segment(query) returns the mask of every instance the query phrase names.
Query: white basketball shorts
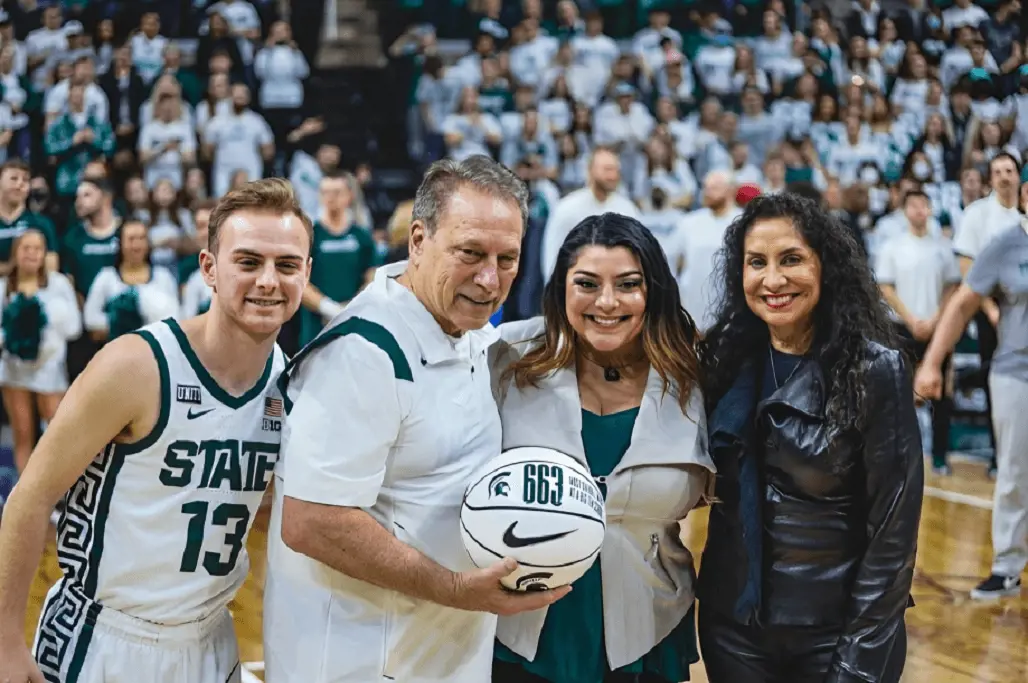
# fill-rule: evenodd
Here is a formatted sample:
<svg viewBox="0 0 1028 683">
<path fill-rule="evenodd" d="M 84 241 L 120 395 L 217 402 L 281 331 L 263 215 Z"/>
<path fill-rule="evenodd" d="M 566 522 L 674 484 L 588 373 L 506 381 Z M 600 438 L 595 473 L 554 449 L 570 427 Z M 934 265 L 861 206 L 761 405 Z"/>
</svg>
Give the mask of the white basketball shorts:
<svg viewBox="0 0 1028 683">
<path fill-rule="evenodd" d="M 230 614 L 226 608 L 201 621 L 175 626 L 160 626 L 101 606 L 97 603 L 83 600 L 67 591 L 61 591 L 59 582 L 49 593 L 39 625 L 34 646 L 35 657 L 47 683 L 240 683 L 241 677 L 238 647 Z"/>
</svg>

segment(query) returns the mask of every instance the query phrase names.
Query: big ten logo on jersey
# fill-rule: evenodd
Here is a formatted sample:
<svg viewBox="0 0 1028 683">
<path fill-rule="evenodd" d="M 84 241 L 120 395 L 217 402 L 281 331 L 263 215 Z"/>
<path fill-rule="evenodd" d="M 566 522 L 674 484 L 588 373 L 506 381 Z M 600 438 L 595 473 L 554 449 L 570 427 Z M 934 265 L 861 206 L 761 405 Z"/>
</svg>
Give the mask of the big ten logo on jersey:
<svg viewBox="0 0 1028 683">
<path fill-rule="evenodd" d="M 281 420 L 283 413 L 283 403 L 281 399 L 272 397 L 266 397 L 264 412 L 262 418 L 262 431 L 281 432 Z"/>
<path fill-rule="evenodd" d="M 159 475 L 160 482 L 167 487 L 228 490 L 234 492 L 262 492 L 266 490 L 279 456 L 280 444 L 249 441 L 211 439 L 199 441 L 176 440 L 167 447 L 163 467 Z"/>
</svg>

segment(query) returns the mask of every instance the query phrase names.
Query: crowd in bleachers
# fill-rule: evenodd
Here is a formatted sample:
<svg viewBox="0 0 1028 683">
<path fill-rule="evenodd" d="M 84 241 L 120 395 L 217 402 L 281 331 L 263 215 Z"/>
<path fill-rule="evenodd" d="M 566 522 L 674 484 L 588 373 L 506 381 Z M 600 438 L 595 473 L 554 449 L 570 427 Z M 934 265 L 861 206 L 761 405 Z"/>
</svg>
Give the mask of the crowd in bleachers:
<svg viewBox="0 0 1028 683">
<path fill-rule="evenodd" d="M 1020 0 L 863 0 L 807 3 L 784 0 L 471 0 L 464 2 L 405 0 L 411 27 L 388 48 L 393 61 L 412 65 L 409 150 L 421 162 L 486 152 L 517 171 L 531 186 L 532 210 L 519 277 L 504 314 L 505 320 L 534 316 L 556 247 L 579 218 L 605 209 L 635 214 L 658 235 L 678 276 L 684 304 L 702 328 L 709 324 L 713 293 L 705 287 L 726 226 L 740 213 L 740 205 L 760 192 L 800 191 L 817 198 L 851 230 L 868 255 L 902 331 L 918 345 L 930 339 L 943 304 L 986 241 L 982 227 L 1018 220 L 1018 188 L 1028 141 L 1028 53 Z M 967 331 L 972 354 L 976 339 L 984 368 L 995 343 L 996 308 L 987 305 Z M 935 451 L 936 471 L 947 474 L 949 399 L 935 406 L 935 447 L 926 424 L 926 451 Z"/>
<path fill-rule="evenodd" d="M 13 432 L 15 460 L 20 471 L 29 456 L 40 422 L 49 420 L 68 385 L 105 341 L 166 316 L 190 317 L 206 309 L 211 295 L 199 274 L 197 253 L 206 243 L 207 220 L 216 199 L 241 182 L 271 176 L 290 177 L 306 211 L 340 229 L 355 223 L 371 227 L 366 210 L 362 211 L 360 179 L 339 173 L 340 155 L 316 106 L 306 94 L 311 70 L 275 0 L 4 0 L 0 5 L 0 305 L 2 309 L 0 375 L 6 420 Z M 339 175 L 339 184 L 323 201 L 320 184 L 324 175 Z M 291 326 L 291 348 L 295 351 L 300 321 Z"/>
<path fill-rule="evenodd" d="M 586 184 L 585 160 L 593 146 L 611 146 L 620 153 L 624 191 L 642 210 L 652 207 L 654 189 L 663 189 L 671 206 L 692 210 L 703 203 L 698 181 L 712 169 L 730 169 L 736 182 L 775 191 L 794 181 L 809 181 L 866 232 L 896 204 L 889 190 L 906 177 L 926 188 L 941 227 L 956 231 L 966 205 L 983 195 L 988 160 L 1003 149 L 1019 155 L 1028 145 L 1023 121 L 1028 79 L 1018 0 L 985 3 L 992 13 L 965 0 L 926 3 L 913 0 L 889 14 L 875 1 L 853 2 L 846 15 L 834 16 L 817 3 L 755 2 L 647 2 L 647 24 L 620 41 L 607 34 L 613 8 L 630 9 L 636 2 L 559 2 L 482 0 L 469 53 L 444 66 L 433 24 L 417 24 L 392 47 L 392 55 L 418 59 L 421 67 L 413 92 L 418 115 L 415 151 L 427 159 L 488 151 L 512 167 L 523 163 L 541 172 L 537 179 L 563 195 Z"/>
</svg>

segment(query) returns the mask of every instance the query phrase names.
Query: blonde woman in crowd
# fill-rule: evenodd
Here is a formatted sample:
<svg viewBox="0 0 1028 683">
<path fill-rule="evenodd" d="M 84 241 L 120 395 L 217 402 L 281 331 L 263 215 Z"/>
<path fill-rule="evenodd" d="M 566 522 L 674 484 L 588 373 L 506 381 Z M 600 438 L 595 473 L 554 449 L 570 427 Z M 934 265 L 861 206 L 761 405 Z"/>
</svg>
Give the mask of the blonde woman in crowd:
<svg viewBox="0 0 1028 683">
<path fill-rule="evenodd" d="M 119 232 L 119 248 L 114 265 L 102 269 L 90 287 L 84 306 L 84 321 L 86 329 L 96 342 L 106 342 L 146 325 L 176 315 L 179 311 L 178 290 L 175 278 L 167 269 L 153 266 L 151 259 L 151 249 L 146 225 L 138 220 L 124 222 Z"/>
<path fill-rule="evenodd" d="M 15 466 L 19 472 L 24 470 L 35 443 L 35 412 L 45 422 L 51 420 L 68 386 L 68 379 L 65 361 L 67 342 L 81 335 L 82 323 L 74 290 L 70 282 L 63 274 L 49 271 L 45 263 L 46 244 L 44 235 L 39 230 L 29 229 L 13 241 L 10 273 L 0 281 L 0 304 L 2 308 L 2 323 L 0 327 L 0 383 L 5 411 L 9 417 L 13 433 Z"/>
</svg>

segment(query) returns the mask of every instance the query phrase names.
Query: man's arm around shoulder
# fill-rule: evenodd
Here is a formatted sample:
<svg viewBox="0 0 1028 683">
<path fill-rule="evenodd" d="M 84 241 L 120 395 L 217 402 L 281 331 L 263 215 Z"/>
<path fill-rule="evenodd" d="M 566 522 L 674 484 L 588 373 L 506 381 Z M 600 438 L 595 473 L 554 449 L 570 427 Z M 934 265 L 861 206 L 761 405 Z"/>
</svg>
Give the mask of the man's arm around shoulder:
<svg viewBox="0 0 1028 683">
<path fill-rule="evenodd" d="M 143 337 L 134 334 L 124 336 L 101 350 L 70 388 L 35 449 L 27 466 L 5 507 L 0 533 L 0 681 L 39 681 L 24 641 L 23 627 L 29 589 L 45 545 L 50 515 L 56 503 L 71 487 L 105 446 L 114 440 L 135 441 L 145 437 L 159 413 L 160 373 L 151 347 Z"/>
<path fill-rule="evenodd" d="M 568 592 L 563 589 L 539 593 L 510 593 L 501 588 L 500 579 L 517 568 L 513 561 L 501 562 L 488 569 L 462 573 L 453 572 L 397 538 L 367 512 L 378 499 L 392 449 L 402 427 L 405 411 L 400 394 L 410 375 L 394 352 L 390 357 L 389 344 L 353 333 L 331 343 L 308 356 L 306 367 L 300 369 L 292 407 L 288 415 L 282 458 L 285 463 L 281 538 L 287 546 L 350 577 L 423 600 L 460 609 L 511 614 L 548 605 Z"/>
</svg>

